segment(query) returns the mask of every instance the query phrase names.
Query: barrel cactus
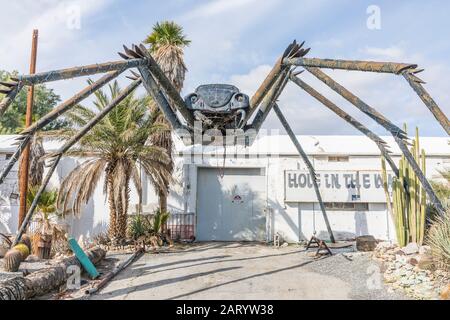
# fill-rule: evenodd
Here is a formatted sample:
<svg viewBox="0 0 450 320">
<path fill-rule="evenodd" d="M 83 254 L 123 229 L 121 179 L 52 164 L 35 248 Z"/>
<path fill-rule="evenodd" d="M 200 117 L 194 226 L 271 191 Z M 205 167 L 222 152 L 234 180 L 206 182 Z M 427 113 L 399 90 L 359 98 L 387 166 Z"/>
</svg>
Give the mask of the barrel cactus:
<svg viewBox="0 0 450 320">
<path fill-rule="evenodd" d="M 10 272 L 17 272 L 19 268 L 21 263 L 30 255 L 31 251 L 31 241 L 28 236 L 24 235 L 18 245 L 10 249 L 6 254 L 4 258 L 4 267 L 5 271 Z"/>
</svg>

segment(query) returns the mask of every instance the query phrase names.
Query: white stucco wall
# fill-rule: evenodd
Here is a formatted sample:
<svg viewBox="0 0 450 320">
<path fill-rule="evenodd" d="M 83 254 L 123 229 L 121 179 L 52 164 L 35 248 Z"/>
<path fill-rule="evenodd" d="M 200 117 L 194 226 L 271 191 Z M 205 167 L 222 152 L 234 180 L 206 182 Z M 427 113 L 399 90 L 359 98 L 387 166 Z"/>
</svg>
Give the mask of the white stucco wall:
<svg viewBox="0 0 450 320">
<path fill-rule="evenodd" d="M 266 191 L 267 238 L 271 240 L 275 232 L 282 234 L 287 241 L 294 242 L 310 238 L 315 230 L 321 238 L 326 236 L 326 229 L 318 203 L 313 202 L 303 203 L 285 203 L 285 170 L 306 170 L 306 166 L 301 160 L 287 137 L 271 137 L 259 139 L 252 147 L 244 149 L 245 154 L 234 157 L 233 152 L 238 149 L 229 148 L 227 152 L 229 156 L 224 163 L 221 148 L 211 147 L 204 148 L 203 152 L 197 148 L 187 148 L 177 143 L 176 167 L 174 176 L 175 182 L 172 186 L 168 201 L 170 211 L 176 213 L 196 213 L 197 204 L 197 171 L 199 167 L 237 167 L 264 168 L 266 175 Z M 338 171 L 343 170 L 380 170 L 379 152 L 370 141 L 361 137 L 299 137 L 309 155 L 317 171 L 324 170 Z M 395 239 L 394 227 L 387 211 L 385 203 L 370 203 L 368 212 L 342 211 L 329 211 L 328 216 L 336 236 L 340 239 L 353 238 L 360 235 L 370 234 L 380 239 Z M 103 193 L 103 181 L 100 181 L 93 197 L 85 207 L 81 216 L 67 218 L 70 235 L 76 238 L 83 237 L 88 238 L 107 229 L 109 219 L 107 202 Z M 10 194 L 18 194 L 17 185 L 17 168 L 15 168 L 0 189 L 0 232 L 13 233 L 17 228 L 18 201 L 10 198 Z M 427 178 L 438 178 L 438 171 L 450 166 L 450 149 L 445 138 L 422 138 L 422 145 L 427 152 Z M 63 178 L 82 160 L 64 157 L 51 181 L 51 187 L 57 187 Z M 143 200 L 144 211 L 157 206 L 157 196 L 145 176 L 143 180 L 144 185 Z M 5 142 L 0 139 L 0 167 L 6 164 L 5 155 L 12 152 L 11 140 Z M 349 162 L 328 162 L 327 155 L 349 155 Z M 134 207 L 138 202 L 136 191 L 132 188 L 130 207 L 130 214 L 134 211 Z M 398 151 L 393 147 L 395 161 L 399 160 Z M 47 151 L 54 149 L 55 145 L 45 144 Z M 182 151 L 190 151 L 181 156 L 177 153 Z M 268 157 L 269 150 L 273 153 Z"/>
</svg>

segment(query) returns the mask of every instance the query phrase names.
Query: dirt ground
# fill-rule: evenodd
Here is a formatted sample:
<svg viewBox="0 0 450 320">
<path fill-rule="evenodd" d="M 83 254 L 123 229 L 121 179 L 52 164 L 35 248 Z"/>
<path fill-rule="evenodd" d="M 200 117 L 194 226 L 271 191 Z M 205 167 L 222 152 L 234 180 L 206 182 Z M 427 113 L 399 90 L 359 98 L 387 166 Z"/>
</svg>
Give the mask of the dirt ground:
<svg viewBox="0 0 450 320">
<path fill-rule="evenodd" d="M 382 284 L 380 275 L 376 273 L 377 266 L 368 254 L 350 254 L 335 251 L 335 256 L 315 260 L 299 246 L 291 246 L 277 249 L 266 245 L 258 244 L 224 243 L 205 243 L 196 245 L 170 253 L 146 254 L 121 273 L 98 294 L 90 298 L 94 300 L 117 299 L 123 300 L 208 299 L 246 300 L 251 299 L 265 300 L 270 299 L 402 299 L 404 298 L 388 291 Z"/>
</svg>

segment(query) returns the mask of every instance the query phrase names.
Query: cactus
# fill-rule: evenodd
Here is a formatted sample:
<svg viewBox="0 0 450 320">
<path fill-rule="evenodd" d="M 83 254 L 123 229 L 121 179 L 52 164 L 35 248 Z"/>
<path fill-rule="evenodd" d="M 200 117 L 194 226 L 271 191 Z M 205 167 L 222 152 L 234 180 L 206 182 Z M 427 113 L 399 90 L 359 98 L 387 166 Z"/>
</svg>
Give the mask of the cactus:
<svg viewBox="0 0 450 320">
<path fill-rule="evenodd" d="M 388 209 L 391 207 L 393 219 L 395 225 L 398 244 L 402 247 L 413 241 L 421 245 L 424 240 L 426 213 L 426 206 L 427 198 L 426 193 L 419 180 L 403 155 L 399 163 L 399 176 L 394 178 L 392 185 L 392 206 L 388 205 Z M 426 168 L 425 150 L 420 150 L 419 137 L 419 131 L 416 127 L 416 136 L 412 144 L 411 151 L 417 163 L 421 166 L 424 173 Z M 386 159 L 382 158 L 382 171 L 383 183 L 387 186 L 387 178 L 385 160 Z M 388 193 L 387 198 L 390 200 Z"/>
<path fill-rule="evenodd" d="M 19 268 L 21 263 L 30 255 L 31 251 L 31 242 L 28 236 L 24 235 L 18 245 L 9 250 L 6 254 L 4 258 L 4 270 L 8 272 L 17 272 Z"/>
</svg>

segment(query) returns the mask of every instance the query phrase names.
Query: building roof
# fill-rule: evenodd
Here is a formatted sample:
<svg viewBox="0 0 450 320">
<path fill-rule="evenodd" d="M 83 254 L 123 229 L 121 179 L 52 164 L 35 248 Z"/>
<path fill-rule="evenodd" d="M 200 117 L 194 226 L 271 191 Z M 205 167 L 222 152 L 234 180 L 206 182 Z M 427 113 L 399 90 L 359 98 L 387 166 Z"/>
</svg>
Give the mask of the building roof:
<svg viewBox="0 0 450 320">
<path fill-rule="evenodd" d="M 316 155 L 378 155 L 381 153 L 375 143 L 364 136 L 325 136 L 321 135 L 313 136 L 303 136 L 296 136 L 307 154 Z M 271 136 L 259 136 L 255 142 L 249 148 L 244 151 L 249 154 L 265 154 L 298 155 L 296 148 L 287 135 L 273 135 Z M 441 156 L 450 157 L 450 139 L 445 137 L 420 137 L 421 148 L 424 149 L 428 156 Z M 11 153 L 15 151 L 16 147 L 14 144 L 18 135 L 0 135 L 0 153 Z M 194 146 L 185 146 L 180 139 L 175 138 L 175 147 L 178 152 L 194 152 L 194 154 L 200 154 L 202 150 L 198 145 Z M 399 155 L 400 151 L 393 138 L 394 137 L 380 137 L 387 142 L 394 155 Z M 44 147 L 47 152 L 54 151 L 61 145 L 61 142 L 53 141 L 44 141 Z M 222 154 L 223 147 L 208 146 L 204 146 L 203 151 L 207 154 L 213 154 L 217 153 Z M 227 153 L 233 152 L 242 147 L 228 147 Z"/>
</svg>

